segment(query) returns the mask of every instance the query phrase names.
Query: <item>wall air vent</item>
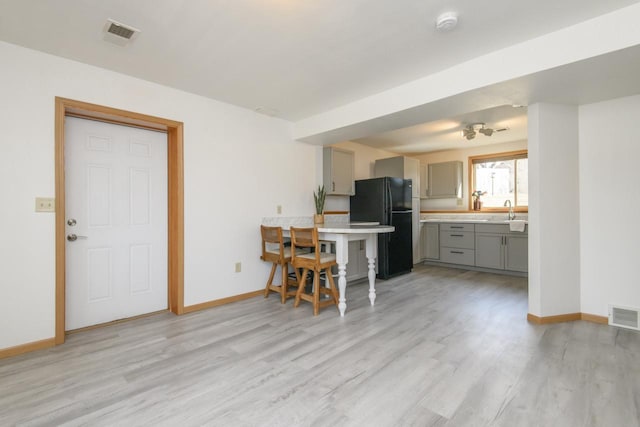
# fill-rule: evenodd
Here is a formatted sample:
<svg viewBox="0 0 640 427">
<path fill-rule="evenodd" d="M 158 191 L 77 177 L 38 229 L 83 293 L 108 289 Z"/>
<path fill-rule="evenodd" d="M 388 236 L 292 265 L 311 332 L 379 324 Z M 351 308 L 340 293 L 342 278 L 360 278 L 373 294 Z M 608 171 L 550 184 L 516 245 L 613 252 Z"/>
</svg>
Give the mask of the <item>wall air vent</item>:
<svg viewBox="0 0 640 427">
<path fill-rule="evenodd" d="M 104 26 L 105 40 L 116 44 L 122 46 L 126 45 L 136 37 L 140 30 L 125 24 L 116 21 L 109 18 Z"/>
<path fill-rule="evenodd" d="M 613 305 L 609 305 L 609 312 L 608 321 L 609 325 L 631 329 L 640 330 L 640 309 L 619 306 Z"/>
</svg>

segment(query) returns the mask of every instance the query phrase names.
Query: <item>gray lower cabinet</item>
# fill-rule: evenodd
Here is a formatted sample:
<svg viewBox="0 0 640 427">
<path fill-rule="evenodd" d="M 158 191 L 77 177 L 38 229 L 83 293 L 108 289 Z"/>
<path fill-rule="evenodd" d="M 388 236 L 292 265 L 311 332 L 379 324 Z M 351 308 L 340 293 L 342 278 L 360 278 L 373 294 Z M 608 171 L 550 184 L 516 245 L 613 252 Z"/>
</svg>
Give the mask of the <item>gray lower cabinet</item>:
<svg viewBox="0 0 640 427">
<path fill-rule="evenodd" d="M 440 224 L 440 261 L 446 263 L 474 266 L 475 262 L 475 251 L 474 224 L 464 224 L 449 223 L 445 224 Z"/>
<path fill-rule="evenodd" d="M 479 267 L 498 269 L 504 269 L 505 266 L 503 245 L 504 239 L 504 235 L 500 234 L 477 234 L 475 238 L 477 247 L 475 265 Z"/>
<path fill-rule="evenodd" d="M 435 223 L 423 223 L 421 227 L 421 253 L 423 258 L 429 260 L 440 260 L 439 224 Z"/>
<path fill-rule="evenodd" d="M 349 281 L 362 278 L 368 276 L 368 261 L 366 257 L 365 241 L 362 240 L 358 241 L 350 241 L 348 245 L 348 255 L 347 274 L 346 279 Z"/>
<path fill-rule="evenodd" d="M 508 270 L 522 272 L 528 272 L 528 236 L 507 235 L 506 237 L 505 256 L 505 269 Z"/>
<path fill-rule="evenodd" d="M 486 224 L 477 224 L 475 238 L 476 250 L 475 265 L 479 267 L 506 270 L 520 272 L 528 272 L 528 237 L 527 233 L 510 232 L 508 225 Z"/>
<path fill-rule="evenodd" d="M 423 257 L 426 261 L 477 267 L 523 273 L 528 272 L 528 226 L 524 233 L 518 232 L 511 232 L 508 224 L 484 223 L 423 223 L 421 231 L 421 246 Z"/>
</svg>

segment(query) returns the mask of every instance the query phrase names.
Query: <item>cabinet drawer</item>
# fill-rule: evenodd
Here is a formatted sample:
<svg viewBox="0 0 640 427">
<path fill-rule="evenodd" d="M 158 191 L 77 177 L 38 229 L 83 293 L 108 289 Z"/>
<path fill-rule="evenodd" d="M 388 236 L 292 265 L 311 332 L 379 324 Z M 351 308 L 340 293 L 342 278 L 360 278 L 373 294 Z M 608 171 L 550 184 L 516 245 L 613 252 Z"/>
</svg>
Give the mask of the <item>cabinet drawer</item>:
<svg viewBox="0 0 640 427">
<path fill-rule="evenodd" d="M 476 224 L 470 223 L 442 223 L 440 226 L 441 231 L 457 231 L 474 232 L 475 230 L 474 225 Z"/>
<path fill-rule="evenodd" d="M 458 248 L 475 249 L 474 232 L 454 231 L 441 231 L 440 236 L 440 243 L 442 247 Z"/>
<path fill-rule="evenodd" d="M 442 262 L 454 264 L 468 265 L 472 266 L 475 265 L 475 251 L 471 249 L 453 248 L 443 247 L 440 251 L 440 261 Z"/>
</svg>

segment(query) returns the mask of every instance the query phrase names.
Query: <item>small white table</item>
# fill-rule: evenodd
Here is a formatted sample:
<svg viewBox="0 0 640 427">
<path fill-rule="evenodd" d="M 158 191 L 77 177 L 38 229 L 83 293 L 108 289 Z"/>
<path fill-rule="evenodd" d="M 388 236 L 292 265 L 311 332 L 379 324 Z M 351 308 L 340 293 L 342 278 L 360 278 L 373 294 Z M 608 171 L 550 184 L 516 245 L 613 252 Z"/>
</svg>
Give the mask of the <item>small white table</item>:
<svg viewBox="0 0 640 427">
<path fill-rule="evenodd" d="M 347 283 L 346 276 L 346 269 L 348 262 L 348 245 L 349 241 L 366 240 L 366 255 L 368 262 L 369 298 L 371 304 L 373 306 L 376 298 L 375 287 L 375 280 L 376 276 L 375 267 L 375 260 L 377 256 L 377 234 L 392 232 L 396 229 L 392 226 L 353 224 L 338 224 L 334 225 L 326 224 L 316 224 L 318 231 L 320 240 L 331 241 L 335 242 L 336 248 L 336 259 L 338 266 L 338 285 L 340 294 L 339 301 L 339 307 L 340 315 L 343 316 L 346 310 L 346 287 Z M 286 236 L 290 235 L 288 228 L 283 227 L 283 232 Z"/>
</svg>

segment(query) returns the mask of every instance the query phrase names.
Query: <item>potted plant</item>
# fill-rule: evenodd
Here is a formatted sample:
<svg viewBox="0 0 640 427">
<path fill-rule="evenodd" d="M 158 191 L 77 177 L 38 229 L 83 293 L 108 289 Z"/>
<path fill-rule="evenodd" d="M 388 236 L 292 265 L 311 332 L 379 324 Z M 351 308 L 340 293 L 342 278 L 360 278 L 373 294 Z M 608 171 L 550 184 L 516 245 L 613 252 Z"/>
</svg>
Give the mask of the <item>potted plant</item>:
<svg viewBox="0 0 640 427">
<path fill-rule="evenodd" d="M 319 186 L 317 192 L 314 191 L 315 208 L 316 212 L 314 216 L 314 223 L 318 224 L 320 223 L 324 223 L 324 215 L 323 215 L 326 192 L 323 184 L 322 186 Z"/>
<path fill-rule="evenodd" d="M 476 190 L 472 192 L 473 204 L 473 210 L 478 211 L 482 210 L 482 205 L 481 196 L 487 194 L 487 192 L 485 191 Z"/>
</svg>

